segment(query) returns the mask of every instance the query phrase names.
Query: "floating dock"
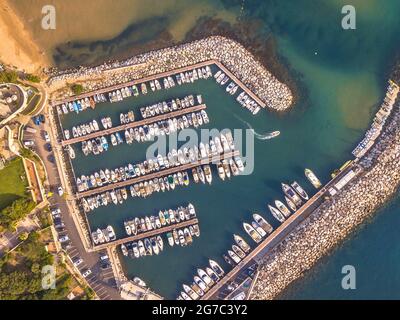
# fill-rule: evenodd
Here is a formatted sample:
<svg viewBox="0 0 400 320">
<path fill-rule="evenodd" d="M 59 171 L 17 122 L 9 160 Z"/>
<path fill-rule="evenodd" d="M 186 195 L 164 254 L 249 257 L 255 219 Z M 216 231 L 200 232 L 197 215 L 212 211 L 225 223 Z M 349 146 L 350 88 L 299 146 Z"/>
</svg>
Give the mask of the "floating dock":
<svg viewBox="0 0 400 320">
<path fill-rule="evenodd" d="M 194 225 L 199 223 L 198 218 L 193 219 L 189 220 L 183 222 L 170 225 L 157 229 L 138 234 L 138 235 L 128 237 L 93 246 L 93 251 L 98 251 L 123 244 L 128 242 L 132 242 L 141 240 L 146 238 L 150 238 L 158 235 L 173 231 L 175 229 L 180 229 Z"/>
<path fill-rule="evenodd" d="M 204 104 L 203 104 L 187 108 L 152 117 L 138 121 L 136 121 L 126 124 L 121 125 L 107 129 L 94 132 L 81 137 L 73 138 L 67 140 L 63 140 L 61 144 L 63 147 L 85 141 L 97 138 L 103 136 L 126 130 L 126 129 L 135 128 L 172 118 L 177 117 L 206 109 L 208 107 Z"/>
<path fill-rule="evenodd" d="M 216 65 L 219 68 L 233 81 L 254 100 L 262 107 L 265 108 L 266 104 L 255 94 L 251 90 L 245 86 L 241 80 L 240 80 L 220 62 L 212 59 L 203 62 L 188 66 L 157 74 L 143 78 L 120 84 L 85 93 L 80 95 L 75 96 L 65 99 L 56 101 L 52 106 L 57 106 L 62 104 L 71 102 L 82 99 L 89 98 L 97 94 L 106 94 L 123 88 L 132 86 L 151 81 L 156 80 L 181 73 L 208 66 Z"/>
<path fill-rule="evenodd" d="M 162 170 L 142 176 L 111 184 L 94 189 L 82 192 L 76 194 L 77 198 L 84 198 L 93 195 L 106 192 L 111 190 L 125 187 L 142 182 L 147 181 L 177 173 L 182 171 L 186 171 L 193 168 L 197 167 L 201 165 L 206 165 L 212 163 L 216 163 L 224 159 L 229 159 L 240 155 L 239 151 L 231 151 L 220 155 L 211 157 L 179 166 L 167 169 Z"/>
</svg>

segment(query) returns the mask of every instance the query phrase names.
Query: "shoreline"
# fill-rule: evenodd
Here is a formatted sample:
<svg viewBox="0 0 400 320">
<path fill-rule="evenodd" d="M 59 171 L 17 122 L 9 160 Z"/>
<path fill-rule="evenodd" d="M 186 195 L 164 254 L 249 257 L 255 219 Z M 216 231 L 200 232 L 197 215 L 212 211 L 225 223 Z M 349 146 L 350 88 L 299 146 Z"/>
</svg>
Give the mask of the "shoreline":
<svg viewBox="0 0 400 320">
<path fill-rule="evenodd" d="M 43 68 L 49 67 L 51 64 L 50 60 L 39 47 L 35 42 L 30 32 L 25 27 L 22 21 L 11 4 L 8 1 L 0 2 L 0 37 L 4 45 L 0 46 L 0 61 L 6 65 L 24 71 L 31 73 L 41 72 Z"/>
<path fill-rule="evenodd" d="M 357 163 L 362 169 L 362 173 L 351 182 L 336 195 L 324 203 L 304 221 L 288 237 L 261 260 L 259 276 L 250 299 L 262 300 L 279 298 L 290 286 L 294 282 L 301 279 L 307 271 L 336 248 L 392 198 L 400 186 L 400 164 L 398 160 L 400 153 L 400 101 L 396 100 L 391 118 L 376 143 Z"/>
</svg>

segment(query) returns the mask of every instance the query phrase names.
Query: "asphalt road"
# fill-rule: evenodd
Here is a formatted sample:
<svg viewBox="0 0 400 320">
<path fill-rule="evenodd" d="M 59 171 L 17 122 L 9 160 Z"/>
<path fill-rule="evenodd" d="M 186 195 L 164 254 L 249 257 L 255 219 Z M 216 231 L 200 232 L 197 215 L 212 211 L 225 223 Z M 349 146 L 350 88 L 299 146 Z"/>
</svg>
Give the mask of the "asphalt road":
<svg viewBox="0 0 400 320">
<path fill-rule="evenodd" d="M 89 268 L 92 272 L 86 279 L 92 288 L 101 300 L 114 300 L 121 299 L 113 275 L 111 267 L 107 262 L 100 262 L 100 256 L 106 252 L 90 253 L 86 251 L 81 241 L 79 234 L 67 205 L 66 200 L 58 195 L 57 190 L 61 183 L 53 153 L 50 149 L 44 138 L 44 131 L 50 132 L 48 125 L 48 118 L 45 123 L 37 127 L 32 121 L 27 125 L 38 130 L 34 135 L 25 131 L 24 136 L 24 140 L 32 140 L 35 142 L 34 151 L 40 156 L 43 161 L 47 171 L 49 185 L 45 186 L 47 192 L 51 190 L 54 194 L 49 200 L 52 209 L 58 207 L 61 211 L 61 219 L 55 219 L 56 224 L 61 221 L 65 226 L 61 228 L 56 228 L 60 238 L 66 234 L 70 240 L 61 246 L 73 261 L 80 258 L 84 261 L 77 267 L 82 274 Z"/>
</svg>

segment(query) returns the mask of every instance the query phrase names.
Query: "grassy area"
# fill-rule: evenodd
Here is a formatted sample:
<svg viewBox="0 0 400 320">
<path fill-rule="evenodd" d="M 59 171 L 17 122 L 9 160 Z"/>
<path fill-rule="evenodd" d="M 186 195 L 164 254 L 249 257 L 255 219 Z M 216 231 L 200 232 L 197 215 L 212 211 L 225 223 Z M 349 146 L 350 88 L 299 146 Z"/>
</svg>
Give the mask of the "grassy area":
<svg viewBox="0 0 400 320">
<path fill-rule="evenodd" d="M 65 299 L 70 291 L 78 285 L 73 278 L 67 271 L 56 255 L 53 255 L 47 251 L 45 246 L 52 241 L 51 234 L 49 228 L 39 232 L 34 232 L 29 235 L 28 239 L 21 244 L 15 251 L 9 253 L 0 260 L 0 300 L 61 300 Z M 42 284 L 43 275 L 42 272 L 44 266 L 51 266 L 55 267 L 56 275 L 55 289 L 43 289 Z"/>
<path fill-rule="evenodd" d="M 23 165 L 22 158 L 16 158 L 7 164 L 3 170 L 0 170 L 0 211 L 10 205 L 16 200 L 27 196 L 27 189 L 28 183 Z"/>
<path fill-rule="evenodd" d="M 29 115 L 33 113 L 37 107 L 41 99 L 41 95 L 39 94 L 35 94 L 29 99 L 28 104 L 24 111 L 21 113 L 25 115 Z"/>
</svg>

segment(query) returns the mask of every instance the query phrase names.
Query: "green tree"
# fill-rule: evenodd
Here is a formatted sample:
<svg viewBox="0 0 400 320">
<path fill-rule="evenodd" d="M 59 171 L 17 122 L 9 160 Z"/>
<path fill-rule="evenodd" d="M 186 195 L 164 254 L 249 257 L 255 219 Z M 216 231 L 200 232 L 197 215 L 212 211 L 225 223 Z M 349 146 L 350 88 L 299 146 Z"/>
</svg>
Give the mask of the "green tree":
<svg viewBox="0 0 400 320">
<path fill-rule="evenodd" d="M 72 92 L 76 95 L 79 95 L 83 93 L 84 91 L 84 87 L 80 84 L 73 84 L 71 87 Z"/>
<path fill-rule="evenodd" d="M 16 83 L 18 79 L 18 76 L 16 72 L 11 70 L 9 71 L 4 71 L 0 72 L 0 83 Z"/>
<path fill-rule="evenodd" d="M 29 234 L 28 232 L 24 232 L 19 235 L 19 240 L 21 241 L 23 241 L 27 240 L 27 239 L 29 235 Z"/>
<path fill-rule="evenodd" d="M 26 74 L 25 77 L 25 79 L 31 82 L 38 83 L 41 81 L 40 77 L 36 75 L 28 74 Z"/>
</svg>

